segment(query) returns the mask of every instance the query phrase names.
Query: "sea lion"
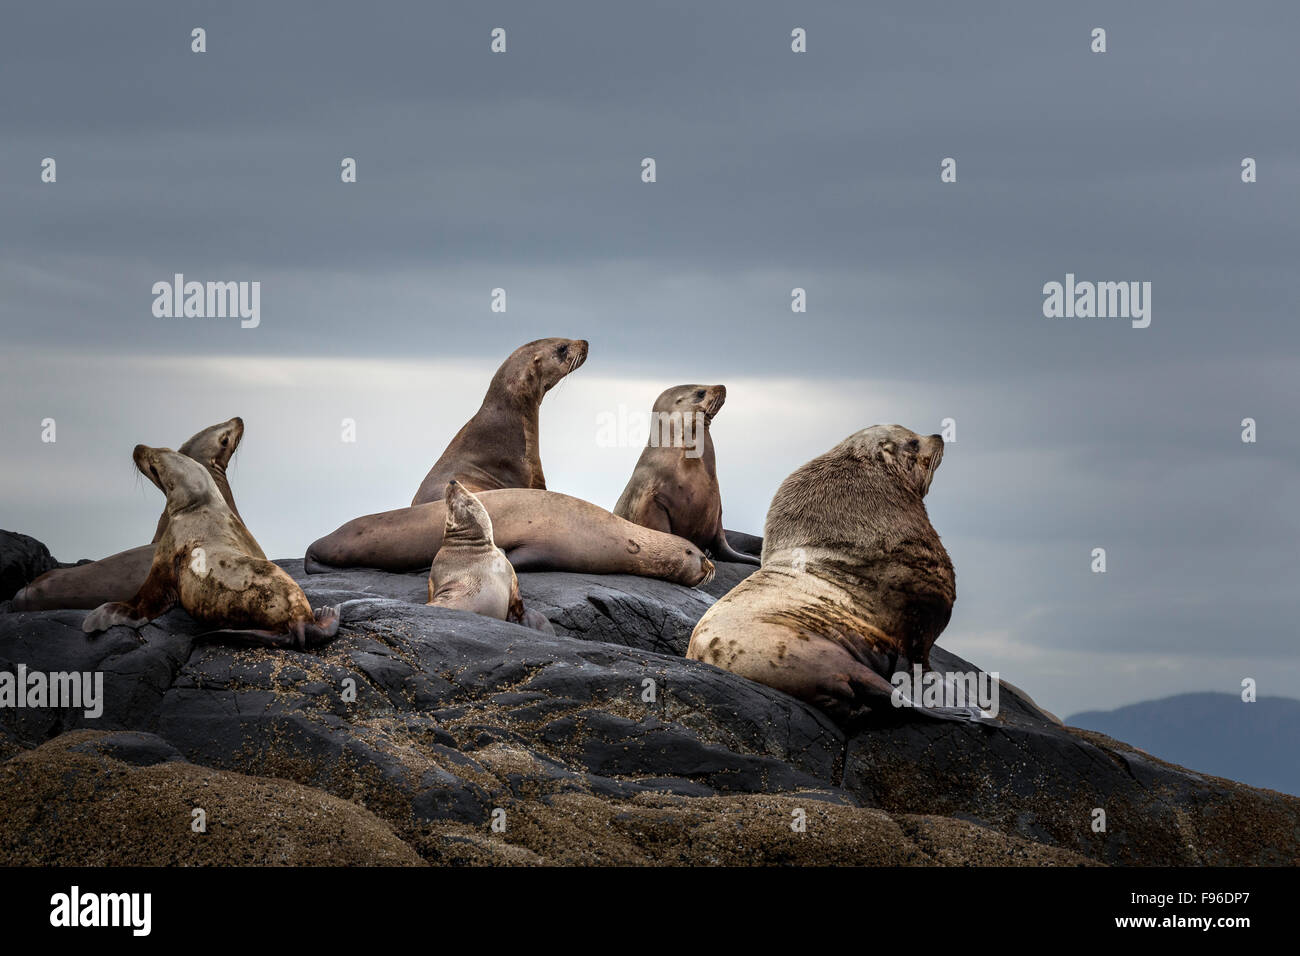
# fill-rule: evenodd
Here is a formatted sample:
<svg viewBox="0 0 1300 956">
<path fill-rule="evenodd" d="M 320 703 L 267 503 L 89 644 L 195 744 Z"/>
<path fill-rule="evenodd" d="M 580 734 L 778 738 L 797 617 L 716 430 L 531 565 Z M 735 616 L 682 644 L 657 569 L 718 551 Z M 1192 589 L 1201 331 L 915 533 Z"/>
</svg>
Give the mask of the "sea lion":
<svg viewBox="0 0 1300 956">
<path fill-rule="evenodd" d="M 525 608 L 519 592 L 517 576 L 504 551 L 495 545 L 491 520 L 483 504 L 457 480 L 448 482 L 445 494 L 446 519 L 441 544 L 432 563 L 428 584 L 428 605 L 468 611 L 496 619 L 510 621 L 550 633 L 555 632 L 543 614 L 535 610 Z"/>
<path fill-rule="evenodd" d="M 515 570 L 558 570 L 593 573 L 625 573 L 660 578 L 693 587 L 713 578 L 714 566 L 698 547 L 685 539 L 632 524 L 589 502 L 555 492 L 530 489 L 503 489 L 478 493 L 478 497 L 491 519 L 495 544 L 503 549 Z M 408 572 L 429 568 L 440 546 L 447 513 L 443 500 L 356 518 L 310 545 L 304 560 L 307 573 L 318 573 L 338 568 L 363 567 L 395 572 Z"/>
<path fill-rule="evenodd" d="M 169 449 L 136 445 L 132 455 L 138 469 L 166 495 L 169 520 L 157 545 L 149 574 L 135 596 L 126 602 L 107 602 L 87 614 L 81 629 L 90 635 L 120 624 L 137 628 L 179 604 L 196 620 L 217 626 L 219 633 L 273 647 L 317 645 L 336 634 L 339 620 L 337 608 L 312 609 L 300 587 L 281 569 L 269 561 L 250 532 L 224 501 L 212 476 L 196 461 Z"/>
<path fill-rule="evenodd" d="M 460 430 L 424 478 L 412 501 L 412 505 L 441 501 L 446 484 L 455 478 L 471 492 L 507 488 L 546 489 L 539 451 L 539 407 L 546 393 L 558 382 L 582 365 L 588 354 L 588 341 L 557 338 L 535 340 L 515 350 L 496 371 L 479 410 Z"/>
<path fill-rule="evenodd" d="M 766 519 L 761 567 L 709 608 L 694 629 L 686 654 L 778 689 L 813 704 L 845 722 L 892 708 L 890 676 L 917 663 L 928 669 L 930 648 L 949 620 L 955 597 L 955 576 L 949 557 L 929 520 L 923 499 L 944 454 L 941 436 L 922 437 L 898 425 L 878 425 L 858 432 L 789 475 L 776 492 Z M 940 708 L 929 708 L 930 716 L 943 716 Z"/>
<path fill-rule="evenodd" d="M 758 557 L 736 551 L 728 542 L 722 524 L 722 510 L 714 447 L 709 426 L 727 398 L 725 385 L 682 385 L 664 390 L 653 404 L 650 437 L 612 513 L 640 525 L 684 537 L 708 552 L 715 559 L 759 565 Z"/>
<path fill-rule="evenodd" d="M 49 571 L 35 579 L 13 597 L 13 609 L 21 611 L 60 609 L 94 608 L 109 601 L 123 601 L 135 594 L 148 575 L 153 560 L 154 546 L 164 532 L 168 519 L 165 507 L 157 524 L 152 543 L 126 550 L 93 562 Z M 225 502 L 235 516 L 240 517 L 227 479 L 227 467 L 244 434 L 243 418 L 236 417 L 204 429 L 181 445 L 179 452 L 197 461 L 207 469 Z"/>
</svg>

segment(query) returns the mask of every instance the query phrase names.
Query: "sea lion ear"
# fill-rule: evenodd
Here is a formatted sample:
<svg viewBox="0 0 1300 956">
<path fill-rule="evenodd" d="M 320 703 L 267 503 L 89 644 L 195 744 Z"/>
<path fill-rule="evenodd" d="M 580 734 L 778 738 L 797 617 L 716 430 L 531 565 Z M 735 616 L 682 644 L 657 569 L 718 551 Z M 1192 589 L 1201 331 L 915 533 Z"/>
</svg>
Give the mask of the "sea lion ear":
<svg viewBox="0 0 1300 956">
<path fill-rule="evenodd" d="M 895 460 L 895 454 L 897 450 L 897 445 L 892 439 L 882 439 L 877 446 L 880 458 L 888 463 L 893 464 Z"/>
</svg>

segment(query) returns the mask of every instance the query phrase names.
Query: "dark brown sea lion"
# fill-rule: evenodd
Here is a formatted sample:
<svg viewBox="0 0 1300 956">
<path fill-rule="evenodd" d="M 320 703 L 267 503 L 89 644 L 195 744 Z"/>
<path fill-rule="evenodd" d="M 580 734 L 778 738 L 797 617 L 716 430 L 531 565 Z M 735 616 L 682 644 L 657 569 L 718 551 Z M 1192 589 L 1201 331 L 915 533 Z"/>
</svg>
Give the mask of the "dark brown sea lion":
<svg viewBox="0 0 1300 956">
<path fill-rule="evenodd" d="M 940 435 L 923 437 L 894 424 L 864 429 L 795 471 L 780 485 L 767 515 L 761 567 L 714 604 L 695 626 L 687 654 L 804 699 L 844 721 L 893 706 L 891 676 L 916 664 L 928 668 L 930 648 L 949 621 L 955 597 L 955 575 L 949 558 L 928 517 L 923 500 L 945 449 Z"/>
<path fill-rule="evenodd" d="M 521 598 L 516 574 L 504 551 L 494 543 L 491 519 L 482 503 L 454 479 L 448 483 L 445 495 L 446 518 L 441 545 L 432 563 L 428 585 L 428 605 L 468 611 L 489 617 L 521 624 L 550 633 L 555 632 L 543 614 L 535 610 L 526 609 Z"/>
<path fill-rule="evenodd" d="M 736 551 L 728 542 L 722 524 L 722 505 L 716 471 L 716 456 L 709 426 L 727 398 L 725 386 L 681 385 L 663 391 L 654 403 L 649 441 L 612 513 L 642 526 L 684 537 L 708 552 L 715 559 L 759 565 L 759 558 Z"/>
<path fill-rule="evenodd" d="M 625 573 L 660 578 L 693 587 L 713 578 L 714 566 L 697 546 L 682 538 L 635 525 L 591 503 L 559 493 L 532 489 L 501 489 L 476 495 L 490 516 L 495 544 L 503 549 L 515 570 L 560 570 L 593 573 Z M 447 515 L 443 500 L 354 519 L 309 546 L 304 562 L 309 574 L 347 567 L 364 567 L 396 572 L 409 572 L 429 568 L 440 547 Z"/>
<path fill-rule="evenodd" d="M 329 607 L 313 611 L 300 587 L 279 567 L 267 560 L 256 540 L 223 499 L 211 475 L 194 460 L 169 449 L 137 445 L 132 454 L 138 469 L 166 494 L 169 520 L 156 548 L 149 574 L 136 595 L 128 601 L 106 603 L 88 613 L 81 627 L 90 635 L 120 624 L 137 628 L 179 604 L 190 616 L 236 638 L 276 647 L 301 647 L 322 643 L 338 631 L 338 610 Z"/>
<path fill-rule="evenodd" d="M 105 602 L 125 600 L 135 593 L 146 578 L 153 560 L 154 546 L 164 532 L 169 517 L 165 508 L 159 519 L 152 543 L 130 549 L 93 562 L 50 571 L 38 577 L 15 595 L 13 604 L 14 610 L 27 611 L 57 609 L 94 608 Z M 227 478 L 227 467 L 244 434 L 243 419 L 236 417 L 202 430 L 184 443 L 178 450 L 207 468 L 225 502 L 235 516 L 240 517 Z"/>
<path fill-rule="evenodd" d="M 479 411 L 463 426 L 423 480 L 412 501 L 412 505 L 441 501 L 447 483 L 455 479 L 471 492 L 509 488 L 546 489 L 539 448 L 539 412 L 542 399 L 553 386 L 584 363 L 588 353 L 587 341 L 548 337 L 517 348 L 496 371 Z"/>
</svg>

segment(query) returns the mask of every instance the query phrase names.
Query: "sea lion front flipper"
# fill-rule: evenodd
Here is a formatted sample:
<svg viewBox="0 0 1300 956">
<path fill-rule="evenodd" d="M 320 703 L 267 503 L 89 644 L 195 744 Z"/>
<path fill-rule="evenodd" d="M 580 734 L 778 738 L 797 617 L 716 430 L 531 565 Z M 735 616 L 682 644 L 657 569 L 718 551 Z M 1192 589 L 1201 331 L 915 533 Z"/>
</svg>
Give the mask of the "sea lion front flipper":
<svg viewBox="0 0 1300 956">
<path fill-rule="evenodd" d="M 540 612 L 534 609 L 526 609 L 518 623 L 535 630 L 553 635 L 556 633 L 549 620 Z"/>
<path fill-rule="evenodd" d="M 123 625 L 138 628 L 167 612 L 176 604 L 177 599 L 174 590 L 161 582 L 168 576 L 164 565 L 161 569 L 156 558 L 148 577 L 133 600 L 126 602 L 107 602 L 89 612 L 83 620 L 82 630 L 89 635 L 106 630 L 113 626 Z"/>
<path fill-rule="evenodd" d="M 516 623 L 522 623 L 526 613 L 518 586 L 517 577 L 512 575 L 510 590 L 507 607 L 506 621 Z"/>
<path fill-rule="evenodd" d="M 126 602 L 108 602 L 88 612 L 82 623 L 82 631 L 87 634 L 94 634 L 105 631 L 112 627 L 122 625 L 138 629 L 150 620 L 137 615 L 134 605 Z"/>
<path fill-rule="evenodd" d="M 517 577 L 512 583 L 509 599 L 506 620 L 544 633 L 555 634 L 554 629 L 547 618 L 537 610 L 525 608 L 518 587 Z"/>
</svg>

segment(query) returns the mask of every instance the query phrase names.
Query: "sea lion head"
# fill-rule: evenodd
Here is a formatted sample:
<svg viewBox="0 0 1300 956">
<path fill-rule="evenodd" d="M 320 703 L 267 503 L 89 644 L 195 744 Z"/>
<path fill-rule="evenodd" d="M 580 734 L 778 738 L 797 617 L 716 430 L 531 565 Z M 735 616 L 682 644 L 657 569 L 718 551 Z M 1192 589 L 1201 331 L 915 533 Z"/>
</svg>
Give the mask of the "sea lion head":
<svg viewBox="0 0 1300 956">
<path fill-rule="evenodd" d="M 689 587 L 703 587 L 712 581 L 716 573 L 716 565 L 699 549 L 692 547 L 685 549 L 679 574 L 674 579 Z"/>
<path fill-rule="evenodd" d="M 133 449 L 133 458 L 138 469 L 167 496 L 167 511 L 170 515 L 189 508 L 206 504 L 220 497 L 212 478 L 206 469 L 192 458 L 167 448 L 155 448 L 141 444 Z"/>
<path fill-rule="evenodd" d="M 179 452 L 201 463 L 206 467 L 213 468 L 224 473 L 244 434 L 244 424 L 242 418 L 236 417 L 209 427 L 194 435 L 180 447 Z"/>
<path fill-rule="evenodd" d="M 451 537 L 481 539 L 489 542 L 493 540 L 492 522 L 487 510 L 478 498 L 457 480 L 453 479 L 447 485 L 444 498 L 446 507 L 446 522 L 444 538 Z"/>
<path fill-rule="evenodd" d="M 705 424 L 709 423 L 725 403 L 726 395 L 726 385 L 680 385 L 667 389 L 659 395 L 654 404 L 653 411 L 660 414 L 680 413 L 684 416 L 694 414 L 703 415 Z"/>
<path fill-rule="evenodd" d="M 857 432 L 844 442 L 845 449 L 861 460 L 873 463 L 882 471 L 895 477 L 901 485 L 915 491 L 920 498 L 927 494 L 944 452 L 944 442 L 940 435 L 921 436 L 900 425 L 876 425 Z"/>
<path fill-rule="evenodd" d="M 561 380 L 582 365 L 588 356 L 588 341 L 562 338 L 547 338 L 530 342 L 516 350 L 506 361 L 497 374 L 510 391 L 538 400 Z"/>
</svg>

